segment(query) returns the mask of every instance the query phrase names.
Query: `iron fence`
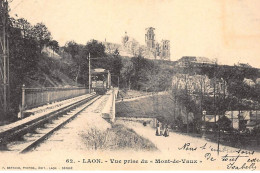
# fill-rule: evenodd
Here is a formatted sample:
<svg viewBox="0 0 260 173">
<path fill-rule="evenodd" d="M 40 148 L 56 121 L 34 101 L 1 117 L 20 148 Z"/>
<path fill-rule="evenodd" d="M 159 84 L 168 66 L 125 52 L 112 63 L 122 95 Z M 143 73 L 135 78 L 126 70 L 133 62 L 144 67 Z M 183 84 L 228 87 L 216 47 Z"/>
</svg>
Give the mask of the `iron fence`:
<svg viewBox="0 0 260 173">
<path fill-rule="evenodd" d="M 22 91 L 22 109 L 24 110 L 40 106 L 58 101 L 62 101 L 63 100 L 68 99 L 79 96 L 89 93 L 89 89 L 88 89 L 84 87 L 72 87 L 68 88 L 64 87 L 59 87 L 39 88 L 25 88 L 25 86 L 23 86 Z"/>
</svg>

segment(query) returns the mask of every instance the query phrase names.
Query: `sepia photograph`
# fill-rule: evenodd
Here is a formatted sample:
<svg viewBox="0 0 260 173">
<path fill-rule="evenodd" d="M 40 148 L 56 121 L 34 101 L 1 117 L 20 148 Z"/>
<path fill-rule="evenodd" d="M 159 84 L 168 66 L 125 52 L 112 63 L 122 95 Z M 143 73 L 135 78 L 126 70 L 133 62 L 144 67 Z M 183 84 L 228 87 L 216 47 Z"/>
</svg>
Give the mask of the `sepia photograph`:
<svg viewBox="0 0 260 173">
<path fill-rule="evenodd" d="M 254 0 L 0 0 L 0 171 L 56 171 L 131 170 L 150 171 L 159 170 L 198 171 L 202 170 L 219 171 L 260 171 L 260 0 Z"/>
</svg>

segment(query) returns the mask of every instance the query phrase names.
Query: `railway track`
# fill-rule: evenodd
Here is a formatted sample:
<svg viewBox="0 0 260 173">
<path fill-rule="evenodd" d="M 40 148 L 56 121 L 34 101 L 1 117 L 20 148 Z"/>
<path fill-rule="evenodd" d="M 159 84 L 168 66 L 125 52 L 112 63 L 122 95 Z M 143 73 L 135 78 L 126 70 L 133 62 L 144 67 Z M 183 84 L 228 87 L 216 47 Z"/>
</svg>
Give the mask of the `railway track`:
<svg viewBox="0 0 260 173">
<path fill-rule="evenodd" d="M 31 150 L 36 147 L 42 142 L 48 138 L 54 131 L 56 131 L 62 127 L 67 123 L 73 119 L 89 106 L 93 104 L 98 98 L 102 97 L 97 95 L 92 95 L 92 96 L 57 110 L 39 118 L 33 120 L 29 122 L 4 132 L 0 133 L 0 142 L 1 150 L 18 152 L 19 153 L 25 153 Z"/>
</svg>

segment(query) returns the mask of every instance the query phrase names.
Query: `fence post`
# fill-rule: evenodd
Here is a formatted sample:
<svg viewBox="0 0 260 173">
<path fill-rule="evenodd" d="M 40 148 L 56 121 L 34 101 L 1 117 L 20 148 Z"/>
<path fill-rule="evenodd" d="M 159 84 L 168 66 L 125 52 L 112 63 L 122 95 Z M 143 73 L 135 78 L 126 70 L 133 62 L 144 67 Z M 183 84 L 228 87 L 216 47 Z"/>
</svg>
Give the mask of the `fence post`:
<svg viewBox="0 0 260 173">
<path fill-rule="evenodd" d="M 25 104 L 25 84 L 23 84 L 22 89 L 22 103 L 20 111 L 21 118 L 23 118 L 24 117 L 23 112 L 24 114 Z"/>
</svg>

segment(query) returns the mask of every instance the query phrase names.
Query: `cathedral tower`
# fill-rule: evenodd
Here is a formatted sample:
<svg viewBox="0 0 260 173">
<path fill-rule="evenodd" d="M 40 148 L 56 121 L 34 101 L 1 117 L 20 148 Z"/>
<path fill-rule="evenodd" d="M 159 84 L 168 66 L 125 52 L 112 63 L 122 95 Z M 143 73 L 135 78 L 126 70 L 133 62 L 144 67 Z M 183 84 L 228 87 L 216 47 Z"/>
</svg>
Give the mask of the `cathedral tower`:
<svg viewBox="0 0 260 173">
<path fill-rule="evenodd" d="M 152 49 L 156 48 L 155 47 L 155 34 L 154 32 L 155 28 L 151 27 L 147 28 L 146 29 L 145 40 L 147 48 Z"/>
<path fill-rule="evenodd" d="M 161 45 L 161 59 L 170 60 L 170 41 L 168 40 L 162 40 Z"/>
</svg>

